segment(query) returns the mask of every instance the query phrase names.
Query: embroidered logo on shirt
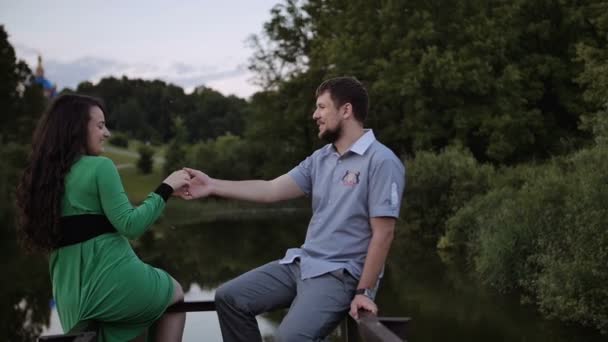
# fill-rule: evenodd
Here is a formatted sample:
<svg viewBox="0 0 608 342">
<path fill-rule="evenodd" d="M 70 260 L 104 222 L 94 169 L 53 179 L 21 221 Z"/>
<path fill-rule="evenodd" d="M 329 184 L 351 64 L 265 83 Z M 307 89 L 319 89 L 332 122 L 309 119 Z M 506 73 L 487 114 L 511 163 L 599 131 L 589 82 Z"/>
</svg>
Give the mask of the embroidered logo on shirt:
<svg viewBox="0 0 608 342">
<path fill-rule="evenodd" d="M 348 186 L 353 186 L 359 183 L 359 178 L 360 172 L 349 171 L 348 169 L 342 178 L 342 181 L 343 185 Z"/>
<path fill-rule="evenodd" d="M 397 184 L 394 182 L 392 182 L 391 186 L 391 190 L 390 203 L 391 207 L 396 208 L 398 204 L 398 197 Z"/>
</svg>

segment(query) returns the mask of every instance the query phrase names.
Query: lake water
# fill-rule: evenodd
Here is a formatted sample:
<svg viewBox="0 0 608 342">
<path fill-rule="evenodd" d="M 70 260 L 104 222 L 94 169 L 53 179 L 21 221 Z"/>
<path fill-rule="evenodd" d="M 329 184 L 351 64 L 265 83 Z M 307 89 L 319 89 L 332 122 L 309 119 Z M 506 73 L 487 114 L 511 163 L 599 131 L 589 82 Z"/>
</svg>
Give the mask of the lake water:
<svg viewBox="0 0 608 342">
<path fill-rule="evenodd" d="M 377 300 L 382 316 L 406 316 L 412 318 L 409 334 L 409 341 L 523 341 L 591 342 L 608 340 L 594 331 L 543 319 L 532 306 L 520 304 L 517 296 L 500 294 L 483 286 L 468 272 L 465 264 L 459 258 L 438 254 L 435 248 L 400 233 L 393 246 Z M 161 222 L 150 232 L 135 242 L 135 249 L 143 260 L 172 274 L 185 287 L 187 300 L 204 300 L 213 298 L 214 289 L 223 282 L 248 270 L 281 257 L 287 248 L 301 245 L 305 235 L 306 215 L 293 215 L 286 217 L 240 221 L 230 219 L 208 223 L 174 226 Z M 6 276 L 2 282 L 0 323 L 6 336 L 0 336 L 1 341 L 28 341 L 41 332 L 45 334 L 61 333 L 61 327 L 52 300 L 47 264 L 41 257 L 27 257 L 20 253 L 13 241 L 2 240 L 1 244 L 3 256 L 3 272 Z M 215 313 L 188 313 L 184 341 L 221 341 L 218 322 Z M 263 335 L 270 337 L 280 322 L 283 312 L 276 312 L 258 317 Z M 341 340 L 337 335 L 331 340 Z"/>
</svg>

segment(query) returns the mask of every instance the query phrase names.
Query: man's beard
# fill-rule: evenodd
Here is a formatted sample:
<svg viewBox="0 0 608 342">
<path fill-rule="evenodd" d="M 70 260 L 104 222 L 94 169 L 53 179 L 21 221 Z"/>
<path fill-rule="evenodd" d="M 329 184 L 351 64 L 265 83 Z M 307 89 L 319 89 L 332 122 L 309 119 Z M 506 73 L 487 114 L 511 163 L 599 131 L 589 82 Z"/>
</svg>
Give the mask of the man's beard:
<svg viewBox="0 0 608 342">
<path fill-rule="evenodd" d="M 332 143 L 332 144 L 340 138 L 342 134 L 342 126 L 340 125 L 333 130 L 327 129 L 321 134 L 320 138 L 326 142 L 328 143 Z"/>
</svg>

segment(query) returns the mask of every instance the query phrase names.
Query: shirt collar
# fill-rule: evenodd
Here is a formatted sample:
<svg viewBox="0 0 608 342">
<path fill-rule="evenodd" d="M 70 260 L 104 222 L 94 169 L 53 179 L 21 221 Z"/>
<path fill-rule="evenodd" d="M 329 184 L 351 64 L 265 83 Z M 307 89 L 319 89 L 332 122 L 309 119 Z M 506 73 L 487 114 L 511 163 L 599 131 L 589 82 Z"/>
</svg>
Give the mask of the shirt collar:
<svg viewBox="0 0 608 342">
<path fill-rule="evenodd" d="M 351 151 L 359 155 L 363 155 L 369 147 L 376 139 L 372 129 L 364 129 L 364 134 L 350 147 L 348 151 Z M 335 148 L 333 144 L 327 144 L 325 150 L 329 153 L 337 153 Z"/>
<path fill-rule="evenodd" d="M 370 129 L 364 129 L 364 134 L 353 144 L 349 150 L 357 154 L 362 155 L 364 154 L 369 147 L 376 139 L 374 134 L 372 130 Z"/>
</svg>

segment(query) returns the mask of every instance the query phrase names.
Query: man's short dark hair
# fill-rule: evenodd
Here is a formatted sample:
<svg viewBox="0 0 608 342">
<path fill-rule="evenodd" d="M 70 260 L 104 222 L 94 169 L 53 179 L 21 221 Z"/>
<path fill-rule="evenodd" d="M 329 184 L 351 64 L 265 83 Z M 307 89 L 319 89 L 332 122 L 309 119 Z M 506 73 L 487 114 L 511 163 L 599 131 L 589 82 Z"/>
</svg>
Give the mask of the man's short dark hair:
<svg viewBox="0 0 608 342">
<path fill-rule="evenodd" d="M 350 103 L 355 117 L 359 122 L 363 123 L 368 113 L 368 93 L 364 86 L 355 77 L 338 77 L 326 80 L 320 84 L 316 91 L 316 97 L 318 97 L 327 91 L 328 91 L 333 102 L 339 107 L 347 103 Z"/>
</svg>

